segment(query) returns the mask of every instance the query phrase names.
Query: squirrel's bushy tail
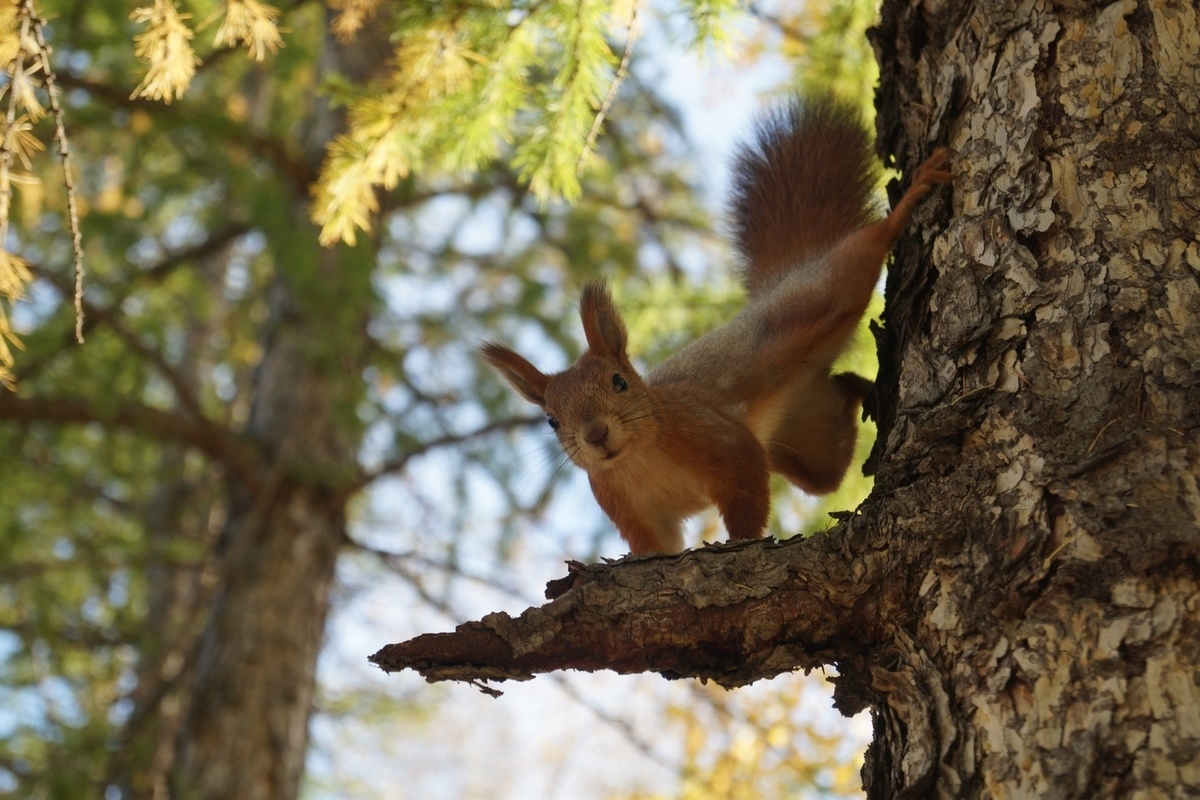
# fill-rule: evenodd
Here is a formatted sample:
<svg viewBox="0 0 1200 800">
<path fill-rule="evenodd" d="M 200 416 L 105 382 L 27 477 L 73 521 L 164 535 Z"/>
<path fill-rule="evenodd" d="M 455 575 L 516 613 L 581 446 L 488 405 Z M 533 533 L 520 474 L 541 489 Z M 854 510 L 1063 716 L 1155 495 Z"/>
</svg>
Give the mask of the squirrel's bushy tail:
<svg viewBox="0 0 1200 800">
<path fill-rule="evenodd" d="M 872 140 L 857 112 L 828 98 L 803 101 L 794 99 L 767 112 L 758 120 L 752 141 L 741 146 L 735 155 L 731 207 L 733 244 L 740 257 L 747 287 L 753 296 L 808 259 L 825 251 L 850 232 L 875 219 L 873 194 L 878 184 L 879 167 L 872 151 Z"/>
</svg>

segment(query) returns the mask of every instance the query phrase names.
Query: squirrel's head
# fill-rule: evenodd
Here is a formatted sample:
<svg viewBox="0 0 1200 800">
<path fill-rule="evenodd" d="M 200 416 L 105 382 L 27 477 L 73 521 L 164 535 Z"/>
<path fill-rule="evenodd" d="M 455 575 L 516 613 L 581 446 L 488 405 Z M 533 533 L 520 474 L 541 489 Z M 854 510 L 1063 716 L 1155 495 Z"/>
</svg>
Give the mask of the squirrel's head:
<svg viewBox="0 0 1200 800">
<path fill-rule="evenodd" d="M 627 336 L 625 327 L 604 282 L 591 282 L 585 286 L 581 297 L 580 312 L 588 348 L 578 362 L 563 372 L 547 375 L 511 349 L 493 342 L 486 343 L 479 348 L 483 356 L 523 397 L 542 408 L 565 451 L 572 461 L 589 472 L 604 469 L 646 442 L 656 426 L 650 395 L 641 377 L 631 365 L 626 352 Z"/>
</svg>

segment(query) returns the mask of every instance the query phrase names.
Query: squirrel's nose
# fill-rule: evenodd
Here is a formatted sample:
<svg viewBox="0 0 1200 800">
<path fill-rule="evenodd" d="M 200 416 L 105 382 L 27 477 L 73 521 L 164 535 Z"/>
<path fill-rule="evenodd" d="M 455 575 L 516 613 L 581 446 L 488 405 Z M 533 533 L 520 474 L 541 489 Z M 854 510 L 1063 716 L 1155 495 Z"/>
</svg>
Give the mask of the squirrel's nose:
<svg viewBox="0 0 1200 800">
<path fill-rule="evenodd" d="M 591 421 L 584 426 L 583 431 L 583 436 L 586 442 L 593 445 L 603 445 L 609 433 L 608 425 L 601 421 Z"/>
</svg>

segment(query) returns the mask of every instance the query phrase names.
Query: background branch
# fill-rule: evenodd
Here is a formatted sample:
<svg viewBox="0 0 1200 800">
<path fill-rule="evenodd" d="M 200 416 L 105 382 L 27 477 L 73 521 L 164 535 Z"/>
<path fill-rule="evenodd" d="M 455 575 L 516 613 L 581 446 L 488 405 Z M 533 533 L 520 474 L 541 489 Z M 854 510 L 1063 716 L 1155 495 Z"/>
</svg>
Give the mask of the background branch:
<svg viewBox="0 0 1200 800">
<path fill-rule="evenodd" d="M 194 447 L 212 458 L 228 465 L 248 486 L 258 488 L 261 458 L 252 448 L 225 429 L 204 419 L 195 419 L 125 400 L 116 401 L 102 408 L 95 405 L 62 398 L 39 397 L 26 398 L 0 392 L 0 419 L 26 423 L 46 422 L 75 424 L 102 423 L 108 427 L 120 428 L 149 435 L 161 439 L 177 441 Z"/>
<path fill-rule="evenodd" d="M 96 306 L 78 296 L 75 303 L 79 313 L 86 312 L 87 319 L 96 321 L 90 325 L 103 323 L 132 351 L 153 367 L 171 386 L 182 409 L 199 420 L 204 418 L 198 399 L 186 379 L 158 350 L 144 342 L 136 333 L 121 323 L 119 312 L 110 307 Z M 33 273 L 51 284 L 67 299 L 71 298 L 74 287 L 63 278 L 34 266 Z M 83 316 L 79 316 L 76 336 L 81 338 Z"/>
<path fill-rule="evenodd" d="M 57 75 L 58 83 L 67 88 L 85 91 L 114 108 L 139 109 L 161 118 L 174 120 L 179 124 L 202 126 L 213 130 L 226 141 L 231 148 L 243 149 L 271 164 L 279 176 L 287 179 L 296 191 L 305 194 L 318 175 L 286 142 L 251 129 L 251 127 L 216 116 L 205 110 L 194 108 L 185 101 L 169 105 L 137 96 L 128 87 L 117 86 L 64 72 Z"/>
<path fill-rule="evenodd" d="M 351 494 L 359 491 L 382 477 L 402 471 L 412 459 L 426 454 L 436 449 L 451 446 L 460 446 L 472 440 L 498 432 L 523 427 L 532 427 L 536 425 L 544 425 L 544 416 L 532 416 L 526 415 L 499 419 L 485 424 L 474 430 L 461 433 L 448 433 L 408 448 L 404 452 L 382 464 L 376 469 L 366 474 L 346 491 Z"/>
</svg>

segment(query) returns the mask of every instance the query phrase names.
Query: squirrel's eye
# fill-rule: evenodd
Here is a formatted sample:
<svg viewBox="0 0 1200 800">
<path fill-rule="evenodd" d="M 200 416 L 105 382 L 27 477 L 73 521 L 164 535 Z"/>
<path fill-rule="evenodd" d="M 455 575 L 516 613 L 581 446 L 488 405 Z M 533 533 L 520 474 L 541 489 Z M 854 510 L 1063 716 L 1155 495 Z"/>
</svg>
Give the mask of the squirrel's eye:
<svg viewBox="0 0 1200 800">
<path fill-rule="evenodd" d="M 547 415 L 546 419 L 548 424 L 553 430 L 557 430 L 560 428 L 560 424 L 558 420 L 552 415 Z"/>
<path fill-rule="evenodd" d="M 619 393 L 628 390 L 628 385 L 624 378 L 619 374 L 615 373 L 612 377 L 612 384 L 615 391 Z"/>
</svg>

